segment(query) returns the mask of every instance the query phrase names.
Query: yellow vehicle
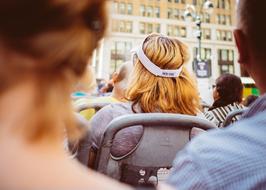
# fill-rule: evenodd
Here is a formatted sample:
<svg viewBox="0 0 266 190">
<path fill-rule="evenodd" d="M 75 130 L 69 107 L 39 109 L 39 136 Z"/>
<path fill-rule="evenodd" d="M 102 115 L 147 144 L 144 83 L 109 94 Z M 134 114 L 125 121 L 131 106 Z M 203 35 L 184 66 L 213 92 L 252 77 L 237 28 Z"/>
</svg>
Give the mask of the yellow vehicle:
<svg viewBox="0 0 266 190">
<path fill-rule="evenodd" d="M 243 98 L 245 98 L 250 95 L 254 95 L 259 96 L 260 94 L 259 89 L 256 87 L 255 82 L 252 78 L 248 77 L 241 77 L 241 80 L 244 86 L 243 94 Z"/>
</svg>

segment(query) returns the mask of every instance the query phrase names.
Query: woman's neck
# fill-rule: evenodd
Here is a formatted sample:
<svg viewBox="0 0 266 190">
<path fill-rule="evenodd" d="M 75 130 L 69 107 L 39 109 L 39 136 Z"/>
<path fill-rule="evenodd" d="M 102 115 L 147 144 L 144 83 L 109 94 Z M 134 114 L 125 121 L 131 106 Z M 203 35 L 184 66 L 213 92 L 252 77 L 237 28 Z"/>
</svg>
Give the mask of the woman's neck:
<svg viewBox="0 0 266 190">
<path fill-rule="evenodd" d="M 26 80 L 15 86 L 12 87 L 0 96 L 0 134 L 1 144 L 5 140 L 9 141 L 9 139 L 13 139 L 15 141 L 27 144 L 27 140 L 25 136 L 28 132 L 23 129 L 27 129 L 27 127 L 31 122 L 32 118 L 31 117 L 32 113 L 34 113 L 36 89 L 35 83 L 31 81 L 35 80 Z M 60 137 L 54 141 L 50 140 L 45 140 L 40 141 L 36 144 L 42 145 L 40 146 L 56 147 L 55 142 L 57 140 L 58 148 L 62 144 Z"/>
<path fill-rule="evenodd" d="M 7 131 L 8 131 L 15 127 L 20 126 L 25 122 L 25 118 L 29 117 L 31 115 L 28 115 L 30 112 L 33 106 L 34 96 L 34 86 L 32 82 L 24 82 L 8 89 L 5 93 L 0 96 L 0 123 L 1 127 L 1 132 L 3 132 L 2 130 Z"/>
</svg>

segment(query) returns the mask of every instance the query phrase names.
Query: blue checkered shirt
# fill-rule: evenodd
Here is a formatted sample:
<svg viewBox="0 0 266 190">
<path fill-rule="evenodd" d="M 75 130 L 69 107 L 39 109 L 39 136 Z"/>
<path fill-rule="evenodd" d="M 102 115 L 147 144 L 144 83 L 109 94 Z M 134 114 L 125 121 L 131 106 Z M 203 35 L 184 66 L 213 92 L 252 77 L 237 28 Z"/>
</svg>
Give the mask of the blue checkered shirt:
<svg viewBox="0 0 266 190">
<path fill-rule="evenodd" d="M 179 190 L 198 189 L 202 189 L 206 190 L 211 189 L 226 189 L 235 190 L 239 189 L 243 190 L 248 189 L 266 189 L 266 110 L 266 94 L 255 102 L 249 111 L 246 112 L 241 120 L 229 127 L 224 129 L 212 131 L 201 135 L 192 140 L 186 147 L 186 148 L 177 155 L 172 172 L 169 177 L 167 182 L 175 188 Z"/>
</svg>

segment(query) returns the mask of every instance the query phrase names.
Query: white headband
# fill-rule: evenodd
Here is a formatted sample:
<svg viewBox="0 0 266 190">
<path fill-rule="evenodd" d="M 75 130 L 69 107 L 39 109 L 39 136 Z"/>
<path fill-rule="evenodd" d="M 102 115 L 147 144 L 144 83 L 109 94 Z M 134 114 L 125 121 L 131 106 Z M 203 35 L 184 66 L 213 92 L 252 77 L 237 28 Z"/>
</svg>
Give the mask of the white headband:
<svg viewBox="0 0 266 190">
<path fill-rule="evenodd" d="M 182 65 L 179 69 L 173 70 L 165 70 L 160 68 L 152 62 L 149 59 L 145 54 L 142 48 L 143 47 L 138 47 L 140 48 L 135 48 L 132 50 L 131 51 L 132 53 L 136 53 L 137 56 L 140 61 L 145 68 L 151 73 L 156 76 L 172 78 L 180 77 L 179 76 L 182 70 Z"/>
</svg>

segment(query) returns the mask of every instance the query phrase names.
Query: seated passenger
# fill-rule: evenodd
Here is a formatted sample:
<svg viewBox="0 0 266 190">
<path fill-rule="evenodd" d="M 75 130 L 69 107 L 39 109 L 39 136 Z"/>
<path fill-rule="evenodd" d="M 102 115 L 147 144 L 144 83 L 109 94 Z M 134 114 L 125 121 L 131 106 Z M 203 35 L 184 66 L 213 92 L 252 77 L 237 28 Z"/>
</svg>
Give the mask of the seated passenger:
<svg viewBox="0 0 266 190">
<path fill-rule="evenodd" d="M 101 144 L 102 138 L 107 126 L 114 118 L 125 114 L 158 112 L 165 113 L 175 113 L 193 115 L 197 115 L 200 109 L 198 93 L 195 82 L 185 66 L 189 58 L 188 47 L 177 39 L 164 36 L 157 34 L 150 34 L 144 41 L 139 48 L 133 51 L 134 59 L 134 68 L 127 92 L 127 98 L 130 102 L 112 104 L 101 109 L 91 120 L 91 138 L 90 145 L 86 148 L 97 150 Z M 125 155 L 137 145 L 143 133 L 143 129 L 142 126 L 132 126 L 118 132 L 113 143 L 112 154 L 117 157 Z"/>
<path fill-rule="evenodd" d="M 240 78 L 232 74 L 224 74 L 217 78 L 216 83 L 213 87 L 213 94 L 214 102 L 212 106 L 204 114 L 206 118 L 217 125 L 217 127 L 222 127 L 222 125 L 225 119 L 229 113 L 235 110 L 242 109 L 245 107 L 239 103 L 243 102 L 242 101 L 243 90 L 243 86 Z M 233 121 L 239 120 L 238 119 L 238 118 L 234 116 Z"/>
<path fill-rule="evenodd" d="M 129 189 L 129 188 L 92 171 L 82 168 L 78 162 L 70 159 L 64 150 L 62 141 L 66 132 L 69 139 L 74 139 L 79 136 L 79 132 L 74 124 L 74 118 L 70 98 L 72 87 L 82 74 L 87 66 L 87 61 L 103 35 L 106 27 L 105 4 L 105 0 L 69 0 L 65 1 L 59 0 L 12 0 L 10 1 L 0 1 L 0 127 L 0 148 L 1 152 L 0 161 L 0 190 L 7 190 L 38 190 L 42 189 L 51 190 L 83 190 L 87 189 L 108 190 Z"/>
<path fill-rule="evenodd" d="M 127 87 L 128 81 L 132 67 L 133 66 L 131 62 L 125 62 L 119 67 L 118 71 L 115 72 L 112 77 L 112 82 L 114 87 L 111 96 L 93 97 L 87 98 L 83 98 L 75 101 L 74 104 L 75 107 L 79 107 L 87 104 L 88 103 L 106 103 L 106 104 L 110 103 L 121 102 L 126 101 L 125 96 L 125 92 Z M 96 109 L 87 109 L 80 112 L 80 114 L 86 118 L 88 120 L 90 120 L 92 116 L 96 113 Z"/>
</svg>

